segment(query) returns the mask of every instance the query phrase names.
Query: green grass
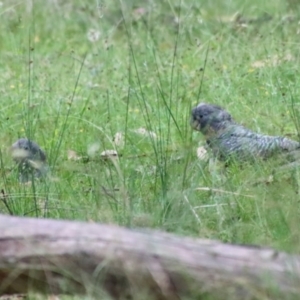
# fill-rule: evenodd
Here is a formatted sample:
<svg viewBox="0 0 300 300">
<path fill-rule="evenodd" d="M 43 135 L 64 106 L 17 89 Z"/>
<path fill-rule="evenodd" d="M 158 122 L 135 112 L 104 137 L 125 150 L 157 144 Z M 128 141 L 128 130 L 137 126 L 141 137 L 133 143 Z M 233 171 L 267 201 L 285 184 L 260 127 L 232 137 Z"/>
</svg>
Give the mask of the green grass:
<svg viewBox="0 0 300 300">
<path fill-rule="evenodd" d="M 225 106 L 237 121 L 258 132 L 298 139 L 299 94 L 299 40 L 298 8 L 295 1 L 191 1 L 97 1 L 71 1 L 50 1 L 34 1 L 32 9 L 27 1 L 3 1 L 0 10 L 0 66 L 1 106 L 0 123 L 2 188 L 6 196 L 7 204 L 14 215 L 70 219 L 119 224 L 130 227 L 147 227 L 199 238 L 219 239 L 226 242 L 264 245 L 299 254 L 300 244 L 298 237 L 299 215 L 299 170 L 291 170 L 276 174 L 273 181 L 254 184 L 258 178 L 268 178 L 275 166 L 271 163 L 230 167 L 226 172 L 221 164 L 213 166 L 197 159 L 196 148 L 204 143 L 201 133 L 193 132 L 189 125 L 190 108 L 201 101 Z M 52 172 L 50 180 L 29 186 L 19 184 L 12 160 L 7 149 L 17 138 L 27 136 L 38 142 L 47 153 Z M 115 149 L 121 157 L 114 161 L 100 159 L 101 151 Z M 67 150 L 72 150 L 85 159 L 76 161 L 68 160 Z M 135 133 L 139 127 L 154 132 L 156 137 Z M 88 36 L 93 30 L 100 33 L 98 41 L 89 41 Z M 123 139 L 121 145 L 114 144 L 115 133 L 122 133 Z M 242 16 L 233 23 L 228 20 L 238 13 Z M 93 156 L 88 156 L 94 146 L 98 149 Z M 0 213 L 8 213 L 7 208 L 2 204 Z"/>
</svg>

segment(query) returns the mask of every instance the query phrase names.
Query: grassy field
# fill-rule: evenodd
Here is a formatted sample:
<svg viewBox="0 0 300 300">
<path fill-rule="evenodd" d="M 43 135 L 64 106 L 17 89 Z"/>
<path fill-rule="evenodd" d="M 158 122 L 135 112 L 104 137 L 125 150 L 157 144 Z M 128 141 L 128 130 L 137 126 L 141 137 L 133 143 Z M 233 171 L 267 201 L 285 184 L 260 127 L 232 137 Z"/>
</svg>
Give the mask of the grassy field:
<svg viewBox="0 0 300 300">
<path fill-rule="evenodd" d="M 124 226 L 154 228 L 186 236 L 215 239 L 233 243 L 257 244 L 295 253 L 300 251 L 299 226 L 299 170 L 295 169 L 276 173 L 271 180 L 270 176 L 276 166 L 272 163 L 228 167 L 225 171 L 222 164 L 197 159 L 196 149 L 205 143 L 201 134 L 191 130 L 189 122 L 191 108 L 199 102 L 213 103 L 226 107 L 237 121 L 258 132 L 274 135 L 283 135 L 297 140 L 300 114 L 299 39 L 300 28 L 297 1 L 224 1 L 217 0 L 141 1 L 76 0 L 72 1 L 7 1 L 1 1 L 0 46 L 1 120 L 1 190 L 13 215 L 71 219 L 117 224 Z M 32 185 L 20 185 L 8 148 L 18 137 L 28 137 L 39 143 L 47 153 L 52 177 L 45 182 L 36 182 Z M 101 158 L 101 153 L 108 150 L 116 150 L 120 158 Z M 2 202 L 1 213 L 8 213 L 7 207 Z"/>
</svg>

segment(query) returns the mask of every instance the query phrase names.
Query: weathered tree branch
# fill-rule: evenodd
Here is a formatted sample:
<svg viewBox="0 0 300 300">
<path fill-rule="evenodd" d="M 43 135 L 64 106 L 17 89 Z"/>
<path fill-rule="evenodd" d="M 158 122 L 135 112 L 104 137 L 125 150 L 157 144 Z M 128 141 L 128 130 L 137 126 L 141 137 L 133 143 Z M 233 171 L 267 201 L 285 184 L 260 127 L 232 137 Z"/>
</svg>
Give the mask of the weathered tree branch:
<svg viewBox="0 0 300 300">
<path fill-rule="evenodd" d="M 109 225 L 89 224 L 77 222 L 0 216 L 0 293 L 25 293 L 29 290 L 36 290 L 43 293 L 85 293 L 96 294 L 99 300 L 99 292 L 107 291 L 113 298 L 119 299 L 128 296 L 139 299 L 141 294 L 158 299 L 181 299 L 185 296 L 194 299 L 199 299 L 201 295 L 210 295 L 215 299 L 282 299 L 282 294 L 287 299 L 300 296 L 300 256 L 289 255 L 272 250 L 256 247 L 225 244 L 215 241 L 190 239 L 153 231 L 137 231 Z"/>
</svg>

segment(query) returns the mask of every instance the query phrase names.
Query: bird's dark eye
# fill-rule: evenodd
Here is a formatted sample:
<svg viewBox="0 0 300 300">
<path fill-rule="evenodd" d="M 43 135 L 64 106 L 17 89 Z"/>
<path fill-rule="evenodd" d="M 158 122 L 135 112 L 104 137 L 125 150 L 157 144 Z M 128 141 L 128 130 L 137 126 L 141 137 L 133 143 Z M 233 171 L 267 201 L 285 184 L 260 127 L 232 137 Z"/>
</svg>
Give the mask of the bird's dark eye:
<svg viewBox="0 0 300 300">
<path fill-rule="evenodd" d="M 203 117 L 203 115 L 201 114 L 199 116 L 201 120 Z"/>
</svg>

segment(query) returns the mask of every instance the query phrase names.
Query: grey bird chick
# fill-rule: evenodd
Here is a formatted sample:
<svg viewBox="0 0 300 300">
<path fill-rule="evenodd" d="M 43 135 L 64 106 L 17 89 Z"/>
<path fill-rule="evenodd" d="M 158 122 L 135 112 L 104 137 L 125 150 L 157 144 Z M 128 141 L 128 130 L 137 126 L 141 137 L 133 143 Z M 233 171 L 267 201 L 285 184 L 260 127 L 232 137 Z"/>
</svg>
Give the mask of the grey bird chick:
<svg viewBox="0 0 300 300">
<path fill-rule="evenodd" d="M 21 138 L 14 143 L 11 147 L 11 151 L 13 160 L 17 163 L 18 167 L 19 177 L 19 181 L 23 183 L 26 182 L 31 181 L 33 177 L 39 178 L 45 176 L 48 168 L 46 162 L 46 156 L 44 151 L 40 148 L 38 144 L 32 141 L 25 138 Z"/>
<path fill-rule="evenodd" d="M 227 111 L 218 106 L 204 103 L 200 103 L 197 107 L 193 108 L 191 114 L 191 125 L 193 129 L 201 132 L 204 136 L 208 145 L 212 150 L 214 155 L 221 160 L 226 161 L 233 159 L 238 161 L 242 161 L 262 159 L 266 159 L 277 154 L 288 154 L 298 152 L 300 149 L 300 143 L 296 141 L 283 137 L 258 134 L 235 122 Z"/>
</svg>

